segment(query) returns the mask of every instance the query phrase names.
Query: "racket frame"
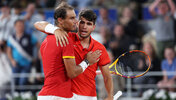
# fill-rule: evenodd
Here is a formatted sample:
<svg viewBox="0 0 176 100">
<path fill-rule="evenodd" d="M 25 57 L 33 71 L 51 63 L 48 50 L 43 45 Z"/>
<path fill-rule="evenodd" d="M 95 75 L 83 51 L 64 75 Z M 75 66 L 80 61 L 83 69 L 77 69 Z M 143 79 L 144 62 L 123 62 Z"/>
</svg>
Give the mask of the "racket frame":
<svg viewBox="0 0 176 100">
<path fill-rule="evenodd" d="M 109 67 L 109 69 L 113 67 L 114 65 L 115 67 L 115 73 L 114 71 L 110 71 L 111 75 L 112 74 L 118 75 L 125 78 L 135 78 L 140 77 L 146 74 L 149 70 L 151 66 L 151 61 L 149 55 L 147 54 L 143 51 L 139 50 L 131 50 L 133 51 L 126 52 L 119 56 Z M 133 53 L 134 52 L 140 52 L 144 54 L 145 54 L 149 61 L 149 64 L 147 70 L 143 73 L 136 76 L 127 76 L 123 75 L 118 72 L 116 64 L 119 60 L 120 57 L 124 56 L 128 53 Z"/>
</svg>

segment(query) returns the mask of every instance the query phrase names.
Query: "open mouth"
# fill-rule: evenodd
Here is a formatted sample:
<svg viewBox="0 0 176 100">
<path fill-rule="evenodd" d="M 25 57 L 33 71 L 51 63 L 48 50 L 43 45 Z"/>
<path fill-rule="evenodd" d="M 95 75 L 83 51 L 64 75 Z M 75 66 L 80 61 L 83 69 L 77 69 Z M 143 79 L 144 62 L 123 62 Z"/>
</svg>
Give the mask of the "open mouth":
<svg viewBox="0 0 176 100">
<path fill-rule="evenodd" d="M 81 31 L 81 35 L 82 33 L 83 35 L 88 33 L 86 32 L 88 31 Z"/>
</svg>

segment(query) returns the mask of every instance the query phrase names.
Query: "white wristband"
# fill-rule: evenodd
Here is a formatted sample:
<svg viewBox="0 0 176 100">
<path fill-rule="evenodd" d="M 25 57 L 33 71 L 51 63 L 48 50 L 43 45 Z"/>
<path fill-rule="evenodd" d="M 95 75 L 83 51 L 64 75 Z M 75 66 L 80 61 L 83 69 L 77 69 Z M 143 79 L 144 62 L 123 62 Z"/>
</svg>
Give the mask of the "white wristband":
<svg viewBox="0 0 176 100">
<path fill-rule="evenodd" d="M 59 27 L 57 27 L 51 24 L 48 24 L 45 28 L 45 32 L 54 34 L 54 31 L 57 29 L 59 29 Z"/>
<path fill-rule="evenodd" d="M 88 64 L 84 61 L 83 61 L 79 64 L 82 68 L 84 73 L 85 69 L 90 65 Z"/>
</svg>

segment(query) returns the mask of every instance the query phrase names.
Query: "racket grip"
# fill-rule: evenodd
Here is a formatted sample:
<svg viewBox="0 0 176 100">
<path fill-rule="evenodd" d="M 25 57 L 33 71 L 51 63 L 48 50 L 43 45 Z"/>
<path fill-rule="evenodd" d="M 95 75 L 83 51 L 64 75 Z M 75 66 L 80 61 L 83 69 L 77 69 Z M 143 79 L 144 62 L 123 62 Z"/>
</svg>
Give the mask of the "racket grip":
<svg viewBox="0 0 176 100">
<path fill-rule="evenodd" d="M 122 91 L 118 91 L 114 96 L 113 100 L 117 100 L 122 94 Z"/>
</svg>

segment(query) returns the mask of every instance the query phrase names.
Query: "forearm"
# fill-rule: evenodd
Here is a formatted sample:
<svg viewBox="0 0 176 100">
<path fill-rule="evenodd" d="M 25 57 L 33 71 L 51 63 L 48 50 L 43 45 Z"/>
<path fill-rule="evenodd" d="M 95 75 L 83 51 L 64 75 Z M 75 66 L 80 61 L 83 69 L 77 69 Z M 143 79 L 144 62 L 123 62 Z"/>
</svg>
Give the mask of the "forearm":
<svg viewBox="0 0 176 100">
<path fill-rule="evenodd" d="M 70 75 L 67 75 L 71 78 L 75 78 L 76 77 L 83 72 L 83 68 L 82 70 L 81 66 L 77 65 L 76 67 L 75 65 L 73 69 L 71 74 L 70 72 Z"/>
<path fill-rule="evenodd" d="M 174 2 L 171 0 L 167 0 L 169 5 L 171 9 L 172 14 L 176 13 L 175 12 L 175 8 L 176 10 Z"/>
<path fill-rule="evenodd" d="M 88 66 L 88 64 L 83 60 L 80 64 L 76 65 L 75 61 L 76 60 L 71 58 L 69 59 L 64 59 L 64 63 L 66 68 L 68 78 L 69 77 L 70 78 L 74 78 L 78 76 L 80 74 L 85 71 L 85 70 Z"/>
<path fill-rule="evenodd" d="M 7 55 L 10 61 L 12 62 L 12 60 L 14 60 L 12 56 L 11 50 L 12 49 L 8 47 L 7 50 Z"/>
<path fill-rule="evenodd" d="M 24 21 L 30 20 L 30 19 L 32 15 L 32 13 L 28 12 L 27 12 L 24 17 Z"/>
<path fill-rule="evenodd" d="M 113 97 L 113 86 L 112 77 L 110 76 L 106 77 L 108 78 L 104 78 L 105 87 L 108 95 L 108 97 Z"/>
<path fill-rule="evenodd" d="M 149 9 L 153 11 L 154 9 L 155 11 L 155 9 L 159 3 L 161 1 L 159 0 L 155 0 L 149 7 Z"/>
<path fill-rule="evenodd" d="M 34 26 L 37 30 L 47 34 L 54 34 L 51 32 L 46 32 L 46 29 L 45 29 L 47 25 L 51 24 L 45 21 L 37 21 L 39 22 L 36 22 L 35 21 Z M 54 28 L 54 24 L 53 27 L 51 28 Z"/>
<path fill-rule="evenodd" d="M 88 60 L 84 60 L 78 65 L 74 64 L 73 70 L 72 73 L 72 78 L 76 77 L 83 72 L 84 72 L 89 65 L 89 64 Z"/>
<path fill-rule="evenodd" d="M 13 59 L 14 60 L 12 56 L 9 54 L 8 53 L 8 57 L 11 63 L 12 63 Z"/>
<path fill-rule="evenodd" d="M 156 12 L 155 13 L 155 8 L 156 8 L 160 1 L 161 0 L 155 0 L 149 7 L 149 12 L 154 16 Z"/>
</svg>

